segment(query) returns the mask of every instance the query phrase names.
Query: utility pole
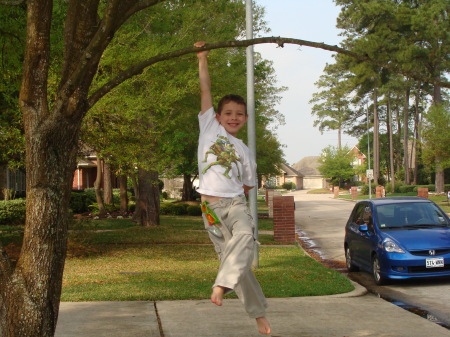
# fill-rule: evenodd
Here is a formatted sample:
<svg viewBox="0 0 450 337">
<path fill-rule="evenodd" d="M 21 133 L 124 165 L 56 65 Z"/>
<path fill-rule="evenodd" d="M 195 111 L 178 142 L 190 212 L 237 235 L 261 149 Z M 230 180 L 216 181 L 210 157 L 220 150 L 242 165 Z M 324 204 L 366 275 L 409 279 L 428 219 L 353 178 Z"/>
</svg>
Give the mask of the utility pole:
<svg viewBox="0 0 450 337">
<path fill-rule="evenodd" d="M 256 142 L 255 109 L 254 80 L 254 60 L 253 45 L 246 48 L 247 82 L 247 105 L 248 119 L 247 123 L 248 145 L 252 159 L 252 160 L 256 161 Z M 255 181 L 255 187 L 249 191 L 249 203 L 250 213 L 253 218 L 255 227 L 254 230 L 254 238 L 258 241 L 258 221 L 257 198 L 258 183 Z M 246 0 L 246 39 L 253 39 L 253 17 L 252 0 Z M 255 245 L 255 250 L 253 262 L 253 267 L 257 268 L 259 265 L 259 250 L 257 245 Z"/>
</svg>

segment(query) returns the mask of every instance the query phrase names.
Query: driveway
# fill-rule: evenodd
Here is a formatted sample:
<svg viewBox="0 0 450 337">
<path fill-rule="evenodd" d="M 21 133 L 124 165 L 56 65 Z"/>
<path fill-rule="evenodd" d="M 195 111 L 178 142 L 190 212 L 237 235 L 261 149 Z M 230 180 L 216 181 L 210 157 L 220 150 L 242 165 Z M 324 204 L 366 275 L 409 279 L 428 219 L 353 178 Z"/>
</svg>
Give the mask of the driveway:
<svg viewBox="0 0 450 337">
<path fill-rule="evenodd" d="M 335 262 L 340 262 L 340 266 L 344 267 L 345 257 L 343 246 L 345 231 L 345 225 L 355 202 L 336 199 L 330 194 L 307 194 L 307 191 L 301 190 L 290 193 L 294 198 L 296 206 L 295 216 L 297 232 L 301 239 L 308 246 L 308 250 L 315 252 L 331 266 Z M 386 286 L 377 286 L 372 279 L 370 274 L 363 272 L 349 273 L 350 278 L 366 287 L 370 291 L 387 299 L 418 307 L 426 313 L 430 313 L 430 318 L 435 319 L 450 327 L 450 279 L 426 280 L 399 282 Z"/>
</svg>

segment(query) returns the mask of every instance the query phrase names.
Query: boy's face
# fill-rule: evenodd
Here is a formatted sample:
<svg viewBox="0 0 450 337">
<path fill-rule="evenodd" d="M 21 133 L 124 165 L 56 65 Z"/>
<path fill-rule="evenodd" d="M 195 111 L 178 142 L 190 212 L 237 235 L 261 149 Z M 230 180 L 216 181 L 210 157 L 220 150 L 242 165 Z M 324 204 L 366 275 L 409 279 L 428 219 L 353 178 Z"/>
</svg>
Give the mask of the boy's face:
<svg viewBox="0 0 450 337">
<path fill-rule="evenodd" d="M 232 101 L 224 104 L 222 109 L 221 114 L 216 113 L 216 117 L 219 122 L 225 129 L 228 133 L 236 137 L 238 132 L 245 124 L 247 122 L 248 116 L 245 111 L 245 106 Z"/>
</svg>

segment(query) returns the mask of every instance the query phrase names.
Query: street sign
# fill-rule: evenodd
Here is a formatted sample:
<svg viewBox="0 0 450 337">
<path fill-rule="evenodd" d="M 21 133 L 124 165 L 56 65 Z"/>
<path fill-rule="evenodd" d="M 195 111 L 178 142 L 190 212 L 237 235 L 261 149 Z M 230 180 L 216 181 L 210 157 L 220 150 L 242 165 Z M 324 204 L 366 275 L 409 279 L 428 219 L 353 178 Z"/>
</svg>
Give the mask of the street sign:
<svg viewBox="0 0 450 337">
<path fill-rule="evenodd" d="M 373 169 L 370 169 L 366 170 L 366 175 L 368 179 L 373 179 L 374 175 L 373 174 Z"/>
</svg>

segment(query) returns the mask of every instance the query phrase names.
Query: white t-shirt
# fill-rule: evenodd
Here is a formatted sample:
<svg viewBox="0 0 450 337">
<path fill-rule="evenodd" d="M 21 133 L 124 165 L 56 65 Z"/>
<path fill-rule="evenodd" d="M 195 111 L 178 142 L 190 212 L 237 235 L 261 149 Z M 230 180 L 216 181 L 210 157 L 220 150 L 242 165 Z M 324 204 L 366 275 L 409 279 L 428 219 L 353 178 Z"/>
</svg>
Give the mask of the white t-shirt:
<svg viewBox="0 0 450 337">
<path fill-rule="evenodd" d="M 199 181 L 199 187 L 197 191 L 201 194 L 222 197 L 233 197 L 244 193 L 243 185 L 251 186 L 255 186 L 256 176 L 256 163 L 251 159 L 248 147 L 239 139 L 229 134 L 217 120 L 216 115 L 212 107 L 204 113 L 198 115 L 200 130 L 198 153 Z"/>
</svg>

